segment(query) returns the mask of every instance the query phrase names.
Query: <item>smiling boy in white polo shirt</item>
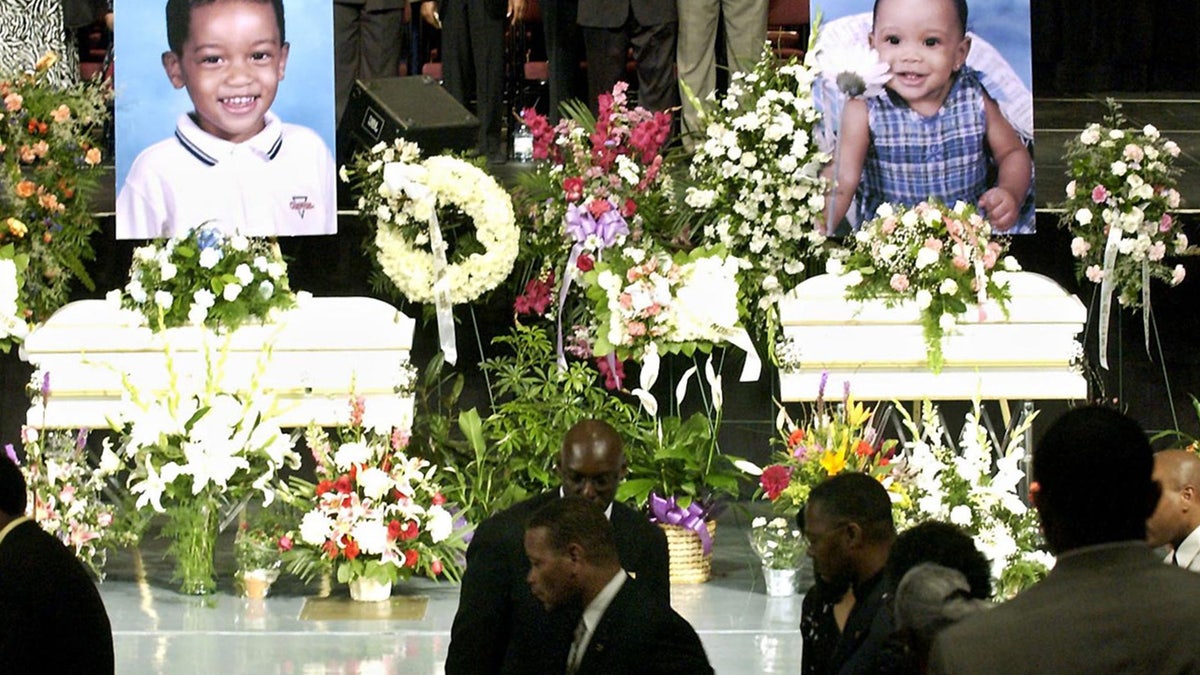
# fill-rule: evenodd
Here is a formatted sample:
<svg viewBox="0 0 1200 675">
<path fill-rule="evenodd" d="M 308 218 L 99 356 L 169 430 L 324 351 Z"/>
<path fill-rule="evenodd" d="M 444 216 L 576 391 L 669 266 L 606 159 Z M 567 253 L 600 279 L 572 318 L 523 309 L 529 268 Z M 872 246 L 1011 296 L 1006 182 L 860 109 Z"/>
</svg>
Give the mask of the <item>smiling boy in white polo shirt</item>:
<svg viewBox="0 0 1200 675">
<path fill-rule="evenodd" d="M 270 111 L 279 83 L 284 77 L 289 48 L 285 37 L 282 0 L 168 0 L 166 9 L 169 50 L 162 55 L 163 66 L 175 89 L 186 88 L 195 110 L 180 116 L 174 135 L 147 148 L 135 159 L 117 202 L 117 238 L 124 239 L 169 237 L 209 221 L 225 230 L 251 236 L 335 234 L 335 166 L 330 151 L 318 135 L 307 127 L 284 123 Z"/>
</svg>

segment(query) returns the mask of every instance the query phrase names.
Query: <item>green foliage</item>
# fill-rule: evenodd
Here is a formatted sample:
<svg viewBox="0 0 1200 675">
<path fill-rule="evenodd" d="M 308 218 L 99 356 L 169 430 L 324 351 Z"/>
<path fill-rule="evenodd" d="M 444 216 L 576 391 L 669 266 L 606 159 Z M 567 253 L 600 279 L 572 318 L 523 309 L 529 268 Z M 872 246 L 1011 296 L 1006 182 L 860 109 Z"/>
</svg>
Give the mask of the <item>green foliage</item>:
<svg viewBox="0 0 1200 675">
<path fill-rule="evenodd" d="M 618 489 L 617 499 L 645 506 L 651 491 L 663 497 L 674 497 L 679 506 L 685 508 L 694 501 L 707 500 L 719 495 L 735 498 L 738 493 L 740 473 L 733 465 L 734 458 L 719 451 L 716 436 L 720 418 L 714 424 L 704 413 L 698 412 L 685 420 L 675 416 L 666 416 L 659 421 L 658 433 L 652 436 L 649 444 L 626 449 L 629 471 L 627 478 Z"/>
</svg>

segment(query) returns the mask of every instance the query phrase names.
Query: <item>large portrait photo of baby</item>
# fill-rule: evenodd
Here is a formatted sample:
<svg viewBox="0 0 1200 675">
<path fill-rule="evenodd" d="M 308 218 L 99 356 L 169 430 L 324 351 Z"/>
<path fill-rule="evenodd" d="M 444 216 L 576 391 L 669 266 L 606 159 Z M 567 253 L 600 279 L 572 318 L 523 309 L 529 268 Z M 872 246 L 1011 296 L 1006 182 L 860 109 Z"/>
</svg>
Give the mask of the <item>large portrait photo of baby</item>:
<svg viewBox="0 0 1200 675">
<path fill-rule="evenodd" d="M 324 0 L 117 0 L 115 30 L 117 239 L 150 239 L 175 236 L 203 224 L 249 236 L 323 235 L 336 233 L 336 169 L 331 151 L 334 141 L 334 106 L 331 4 Z"/>
<path fill-rule="evenodd" d="M 838 50 L 873 50 L 879 62 L 878 79 L 863 91 L 850 91 L 823 73 L 814 87 L 814 98 L 823 115 L 822 138 L 834 159 L 826 173 L 834 185 L 828 194 L 825 224 L 828 234 L 846 234 L 874 217 L 881 203 L 910 206 L 931 198 L 950 204 L 960 201 L 975 205 L 989 221 L 995 234 L 1021 234 L 1034 232 L 1032 73 L 1028 0 L 814 0 L 814 9 L 824 17 L 816 45 L 818 63 L 835 61 Z"/>
</svg>

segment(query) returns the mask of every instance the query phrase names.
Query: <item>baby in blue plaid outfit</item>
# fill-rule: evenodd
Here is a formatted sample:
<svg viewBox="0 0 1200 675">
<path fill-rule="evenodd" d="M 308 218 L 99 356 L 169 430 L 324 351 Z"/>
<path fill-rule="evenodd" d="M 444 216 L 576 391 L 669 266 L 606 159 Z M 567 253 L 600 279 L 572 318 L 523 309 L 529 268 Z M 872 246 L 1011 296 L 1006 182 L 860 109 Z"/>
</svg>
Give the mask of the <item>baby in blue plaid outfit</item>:
<svg viewBox="0 0 1200 675">
<path fill-rule="evenodd" d="M 845 103 L 840 124 L 838 159 L 826 230 L 831 234 L 845 216 L 857 192 L 859 222 L 872 219 L 878 206 L 884 202 L 911 205 L 933 196 L 951 205 L 960 200 L 977 204 L 998 232 L 1032 231 L 1032 158 L 1019 136 L 981 84 L 975 71 L 964 66 L 971 43 L 966 34 L 967 6 L 965 0 L 875 0 L 870 44 L 889 66 L 891 76 L 884 95 L 869 99 L 855 98 Z M 995 168 L 995 186 L 989 187 L 989 157 Z"/>
</svg>

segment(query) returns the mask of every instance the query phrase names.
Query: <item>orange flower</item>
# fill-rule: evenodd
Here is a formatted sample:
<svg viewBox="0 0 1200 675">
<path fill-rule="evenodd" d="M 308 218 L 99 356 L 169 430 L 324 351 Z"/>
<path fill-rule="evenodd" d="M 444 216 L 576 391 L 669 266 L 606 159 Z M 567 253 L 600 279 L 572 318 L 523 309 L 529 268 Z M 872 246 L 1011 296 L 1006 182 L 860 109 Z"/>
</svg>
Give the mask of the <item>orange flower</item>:
<svg viewBox="0 0 1200 675">
<path fill-rule="evenodd" d="M 22 162 L 27 163 L 32 163 L 36 159 L 36 155 L 30 146 L 22 145 L 20 150 L 19 155 Z"/>
<path fill-rule="evenodd" d="M 34 144 L 32 148 L 33 153 L 39 158 L 44 157 L 50 148 L 47 142 L 42 140 Z"/>
<path fill-rule="evenodd" d="M 874 452 L 874 448 L 870 444 L 863 440 L 859 440 L 855 448 L 855 452 L 858 456 L 863 457 L 869 456 Z"/>
<path fill-rule="evenodd" d="M 59 203 L 57 196 L 52 193 L 46 193 L 39 196 L 39 204 L 48 211 L 58 211 L 65 210 L 65 207 Z"/>
<path fill-rule="evenodd" d="M 46 70 L 54 65 L 58 61 L 58 57 L 53 51 L 49 51 L 41 57 L 35 65 L 35 70 L 39 72 Z"/>
<path fill-rule="evenodd" d="M 15 92 L 11 92 L 5 96 L 4 101 L 6 109 L 10 112 L 14 112 L 20 109 L 23 104 L 23 97 L 19 94 Z"/>
<path fill-rule="evenodd" d="M 61 123 L 71 118 L 71 110 L 66 104 L 62 104 L 51 113 L 53 121 L 57 123 Z"/>
<path fill-rule="evenodd" d="M 101 153 L 99 149 L 92 147 L 86 153 L 84 159 L 89 166 L 94 166 L 100 163 L 101 159 Z"/>
<path fill-rule="evenodd" d="M 19 198 L 29 198 L 35 193 L 36 187 L 34 183 L 26 179 L 19 182 L 16 187 L 16 192 Z"/>
<path fill-rule="evenodd" d="M 806 436 L 804 429 L 800 428 L 797 428 L 787 437 L 787 448 L 793 448 L 802 442 Z"/>
</svg>

